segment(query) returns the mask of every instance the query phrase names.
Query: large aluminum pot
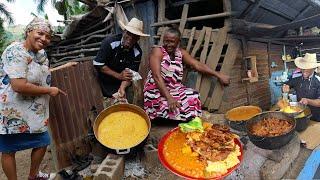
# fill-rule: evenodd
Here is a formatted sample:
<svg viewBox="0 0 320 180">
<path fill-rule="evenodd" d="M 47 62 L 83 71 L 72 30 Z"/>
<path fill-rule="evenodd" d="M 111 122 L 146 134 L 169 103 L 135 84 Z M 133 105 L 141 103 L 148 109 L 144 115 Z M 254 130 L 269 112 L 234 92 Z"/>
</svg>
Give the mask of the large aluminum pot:
<svg viewBox="0 0 320 180">
<path fill-rule="evenodd" d="M 300 110 L 293 112 L 289 113 L 284 111 L 282 111 L 291 117 L 295 117 L 303 112 L 304 112 L 304 111 L 307 107 L 307 106 L 301 103 L 297 102 L 290 102 L 290 107 L 297 108 Z"/>
<path fill-rule="evenodd" d="M 290 141 L 293 137 L 295 130 L 296 123 L 295 119 L 282 112 L 278 112 L 268 111 L 269 112 L 264 112 L 259 114 L 247 121 L 246 127 L 247 131 L 247 133 L 251 142 L 255 145 L 263 149 L 270 149 L 268 150 L 278 149 L 289 143 Z M 259 136 L 252 134 L 251 130 L 253 125 L 258 122 L 266 118 L 276 118 L 288 121 L 289 123 L 293 125 L 293 126 L 289 132 L 277 136 L 269 137 Z"/>
<path fill-rule="evenodd" d="M 246 131 L 246 122 L 253 117 L 258 114 L 262 112 L 262 110 L 260 107 L 256 106 L 240 106 L 230 110 L 225 114 L 225 118 L 232 129 L 234 129 L 240 131 Z"/>
<path fill-rule="evenodd" d="M 98 129 L 99 125 L 104 118 L 110 114 L 121 111 L 130 111 L 134 113 L 138 114 L 143 117 L 146 122 L 148 126 L 148 132 L 146 136 L 136 145 L 127 149 L 116 149 L 112 147 L 108 147 L 104 145 L 106 147 L 110 149 L 115 150 L 117 154 L 128 154 L 130 151 L 130 149 L 138 145 L 145 140 L 150 132 L 151 127 L 151 123 L 149 118 L 145 111 L 141 108 L 135 105 L 129 104 L 117 104 L 107 108 L 100 112 L 95 121 L 93 127 L 94 134 L 97 140 L 102 144 L 103 143 L 99 141 L 98 134 Z M 130 136 L 130 134 L 127 135 Z"/>
<path fill-rule="evenodd" d="M 312 117 L 311 111 L 309 107 L 306 107 L 306 108 L 303 113 L 303 114 L 296 116 L 294 118 L 296 121 L 296 131 L 300 132 L 305 130 L 307 128 L 310 121 L 311 115 Z"/>
</svg>

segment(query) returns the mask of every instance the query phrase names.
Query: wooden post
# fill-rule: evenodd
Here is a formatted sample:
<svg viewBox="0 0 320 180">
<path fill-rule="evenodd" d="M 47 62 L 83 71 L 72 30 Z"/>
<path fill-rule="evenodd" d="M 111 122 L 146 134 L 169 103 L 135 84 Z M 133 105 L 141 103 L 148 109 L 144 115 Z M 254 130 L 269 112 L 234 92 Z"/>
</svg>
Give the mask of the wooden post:
<svg viewBox="0 0 320 180">
<path fill-rule="evenodd" d="M 182 16 L 181 14 L 181 19 L 179 27 L 179 29 L 181 33 L 182 34 L 183 34 L 183 30 L 184 30 L 187 19 L 188 12 L 189 6 L 190 5 L 186 4 L 183 6 Z"/>
<path fill-rule="evenodd" d="M 158 22 L 161 22 L 165 21 L 165 10 L 166 4 L 165 0 L 158 0 Z"/>
<path fill-rule="evenodd" d="M 231 1 L 229 0 L 223 0 L 223 8 L 224 12 L 231 12 Z M 231 29 L 231 21 L 229 17 L 226 17 L 224 21 L 224 26 L 227 27 L 229 28 L 227 29 Z"/>
<path fill-rule="evenodd" d="M 271 42 L 269 41 L 267 46 L 268 60 L 268 64 L 269 74 L 269 78 L 271 78 L 271 54 L 270 56 L 271 50 Z"/>
<path fill-rule="evenodd" d="M 191 32 L 188 42 L 187 46 L 186 51 L 190 53 L 191 46 L 194 38 L 196 27 L 193 27 L 191 30 Z"/>
</svg>

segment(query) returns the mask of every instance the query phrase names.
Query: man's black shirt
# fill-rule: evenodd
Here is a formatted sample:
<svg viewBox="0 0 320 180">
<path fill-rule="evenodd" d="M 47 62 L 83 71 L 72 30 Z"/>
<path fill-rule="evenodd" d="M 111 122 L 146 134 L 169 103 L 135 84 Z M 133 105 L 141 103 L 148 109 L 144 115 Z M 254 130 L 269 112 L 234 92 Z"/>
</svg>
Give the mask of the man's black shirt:
<svg viewBox="0 0 320 180">
<path fill-rule="evenodd" d="M 121 80 L 115 78 L 101 72 L 100 69 L 103 66 L 107 66 L 114 71 L 120 73 L 126 68 L 133 69 L 131 70 L 138 71 L 139 67 L 141 61 L 142 51 L 140 47 L 137 43 L 130 49 L 124 49 L 121 42 L 122 34 L 111 36 L 105 38 L 102 43 L 99 51 L 94 61 L 93 62 L 94 66 L 98 69 L 98 76 L 102 90 L 104 96 L 110 97 L 120 88 Z"/>
<path fill-rule="evenodd" d="M 318 75 L 314 74 L 309 78 L 308 79 L 304 79 L 302 75 L 303 74 L 298 74 L 298 76 L 289 80 L 289 81 L 285 83 L 295 90 L 297 95 L 297 99 L 299 102 L 302 98 L 315 99 L 320 99 L 320 78 Z M 308 105 L 312 113 L 312 120 L 320 121 L 320 108 L 309 105 Z"/>
</svg>

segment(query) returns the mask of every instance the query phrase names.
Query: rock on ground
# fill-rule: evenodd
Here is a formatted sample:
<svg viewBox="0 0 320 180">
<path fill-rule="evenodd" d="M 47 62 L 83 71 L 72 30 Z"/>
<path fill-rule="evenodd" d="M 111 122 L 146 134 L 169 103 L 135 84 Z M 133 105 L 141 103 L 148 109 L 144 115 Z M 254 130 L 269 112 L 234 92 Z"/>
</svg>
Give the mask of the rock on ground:
<svg viewBox="0 0 320 180">
<path fill-rule="evenodd" d="M 281 179 L 290 168 L 292 166 L 290 165 L 295 163 L 295 159 L 298 157 L 300 149 L 300 140 L 299 138 L 296 134 L 293 139 L 285 146 L 281 149 L 284 149 L 283 155 L 281 161 L 279 162 L 274 161 L 270 160 L 266 160 L 266 161 L 261 168 L 260 173 L 262 179 Z"/>
</svg>

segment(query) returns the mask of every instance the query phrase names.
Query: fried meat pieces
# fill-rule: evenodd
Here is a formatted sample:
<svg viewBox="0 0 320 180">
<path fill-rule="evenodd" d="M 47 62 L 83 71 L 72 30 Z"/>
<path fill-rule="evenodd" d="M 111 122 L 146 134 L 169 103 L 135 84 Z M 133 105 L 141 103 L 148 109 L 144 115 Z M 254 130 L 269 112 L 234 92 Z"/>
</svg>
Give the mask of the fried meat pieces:
<svg viewBox="0 0 320 180">
<path fill-rule="evenodd" d="M 188 138 L 187 143 L 192 149 L 192 150 L 196 152 L 200 155 L 200 159 L 202 160 L 219 161 L 226 159 L 230 152 L 234 150 L 235 146 L 234 141 L 235 135 L 231 133 L 229 127 L 222 125 L 215 124 L 210 127 L 206 128 L 204 132 L 202 133 L 198 132 L 194 132 L 188 133 L 187 138 Z"/>
</svg>

